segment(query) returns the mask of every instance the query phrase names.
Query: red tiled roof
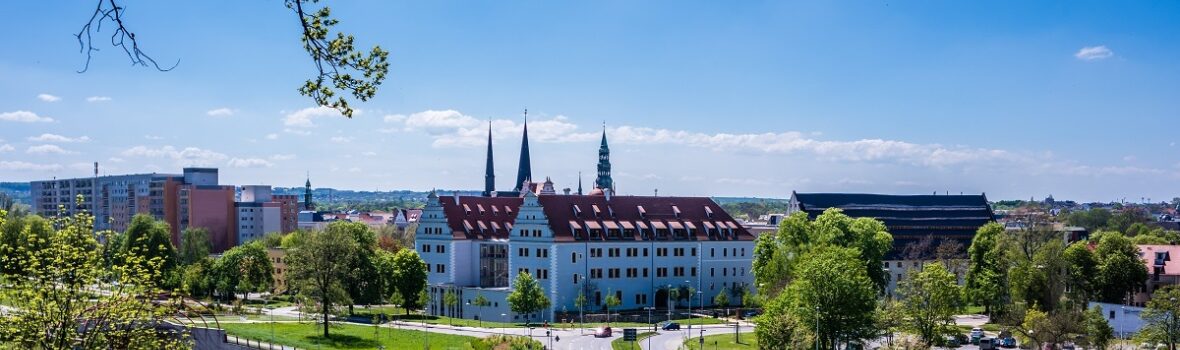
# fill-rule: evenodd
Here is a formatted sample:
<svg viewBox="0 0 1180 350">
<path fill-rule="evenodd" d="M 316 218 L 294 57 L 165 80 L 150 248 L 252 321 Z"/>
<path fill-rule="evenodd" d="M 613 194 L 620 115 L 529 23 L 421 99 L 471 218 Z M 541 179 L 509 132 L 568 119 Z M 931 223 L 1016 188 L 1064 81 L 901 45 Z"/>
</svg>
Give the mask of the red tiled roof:
<svg viewBox="0 0 1180 350">
<path fill-rule="evenodd" d="M 754 236 L 735 222 L 733 218 L 711 199 L 706 197 L 611 196 L 609 201 L 604 196 L 546 195 L 537 197 L 546 215 L 552 223 L 572 223 L 568 225 L 558 225 L 552 228 L 558 241 L 570 241 L 586 237 L 585 232 L 578 232 L 576 239 L 574 230 L 582 229 L 577 225 L 594 229 L 600 219 L 611 230 L 610 223 L 615 220 L 625 229 L 649 230 L 649 228 L 666 229 L 664 221 L 668 220 L 673 229 L 683 230 L 690 229 L 694 232 L 687 239 L 722 240 L 753 240 Z M 723 236 L 716 234 L 716 228 L 727 228 L 733 231 L 735 235 Z M 585 210 L 596 206 L 601 210 L 598 217 L 591 211 Z M 642 239 L 639 235 L 632 237 L 624 235 L 622 239 Z M 576 215 L 573 208 L 576 205 L 582 210 Z M 717 226 L 713 228 L 711 222 L 716 222 Z"/>
<path fill-rule="evenodd" d="M 1148 273 L 1151 274 L 1155 271 L 1156 263 L 1155 259 L 1157 253 L 1167 253 L 1167 260 L 1161 262 L 1163 263 L 1161 275 L 1180 275 L 1180 245 L 1137 245 L 1141 254 L 1141 258 L 1146 266 Z"/>
<path fill-rule="evenodd" d="M 459 205 L 456 205 L 454 196 L 439 196 L 439 200 L 455 239 L 506 239 L 510 234 L 512 223 L 516 219 L 515 211 L 521 204 L 523 200 L 519 197 L 485 197 L 463 196 L 459 198 Z M 469 210 L 473 204 L 477 208 L 498 207 L 504 209 L 487 211 Z"/>
</svg>

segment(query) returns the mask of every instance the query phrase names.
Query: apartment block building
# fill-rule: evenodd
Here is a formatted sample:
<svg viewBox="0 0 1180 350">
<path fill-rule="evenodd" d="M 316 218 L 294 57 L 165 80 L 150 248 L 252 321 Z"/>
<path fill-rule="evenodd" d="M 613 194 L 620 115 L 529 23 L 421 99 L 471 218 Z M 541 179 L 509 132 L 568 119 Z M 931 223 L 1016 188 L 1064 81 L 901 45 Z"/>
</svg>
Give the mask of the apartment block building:
<svg viewBox="0 0 1180 350">
<path fill-rule="evenodd" d="M 59 207 L 66 216 L 83 209 L 95 215 L 95 230 L 125 231 L 133 216 L 140 213 L 150 215 L 169 224 L 171 228 L 173 243 L 179 244 L 180 232 L 189 227 L 201 227 L 209 229 L 215 252 L 220 252 L 236 244 L 236 231 L 234 223 L 234 186 L 219 186 L 217 168 L 184 168 L 182 174 L 169 174 L 151 173 L 47 180 L 31 182 L 33 209 L 36 214 L 51 217 L 59 214 Z M 75 197 L 82 196 L 80 204 L 75 204 Z"/>
<path fill-rule="evenodd" d="M 754 287 L 751 268 L 755 238 L 708 197 L 613 196 L 607 187 L 590 195 L 546 194 L 525 190 L 523 195 L 507 197 L 442 196 L 432 193 L 421 215 L 416 233 L 416 248 L 428 266 L 428 288 L 433 301 L 427 309 L 430 314 L 503 321 L 522 320 L 528 316 L 510 313 L 506 299 L 518 274 L 526 272 L 538 279 L 551 300 L 553 307 L 532 318 L 554 320 L 557 312 L 577 312 L 576 298 L 580 293 L 587 296 L 587 311 L 601 312 L 607 296 L 613 295 L 621 301 L 620 310 L 634 310 L 646 307 L 669 308 L 669 288 L 691 287 L 700 292 L 688 301 L 672 301 L 672 307 L 711 305 L 714 296 L 722 292 L 731 293 L 731 300 L 739 300 L 742 289 Z M 479 310 L 467 303 L 481 293 L 493 305 Z M 442 305 L 442 295 L 448 291 L 458 293 L 461 302 L 453 306 Z"/>
</svg>

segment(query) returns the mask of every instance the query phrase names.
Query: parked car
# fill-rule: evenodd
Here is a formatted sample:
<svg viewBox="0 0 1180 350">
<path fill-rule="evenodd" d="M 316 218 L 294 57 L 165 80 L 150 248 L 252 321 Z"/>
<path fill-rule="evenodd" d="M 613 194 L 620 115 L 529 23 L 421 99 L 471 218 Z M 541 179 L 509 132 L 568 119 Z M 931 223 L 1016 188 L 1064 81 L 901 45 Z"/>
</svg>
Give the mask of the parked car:
<svg viewBox="0 0 1180 350">
<path fill-rule="evenodd" d="M 969 334 L 970 340 L 972 344 L 979 344 L 979 340 L 984 337 L 984 332 L 982 328 L 976 327 L 972 328 Z"/>
<path fill-rule="evenodd" d="M 951 335 L 945 337 L 944 342 L 946 347 L 951 348 L 956 348 L 960 346 L 961 344 L 957 336 Z"/>
<path fill-rule="evenodd" d="M 1009 336 L 1000 339 L 1000 343 L 999 345 L 1000 347 L 1009 348 L 1013 348 L 1017 347 L 1017 343 L 1015 338 Z"/>
<path fill-rule="evenodd" d="M 611 337 L 612 335 L 612 330 L 610 326 L 601 326 L 596 329 L 594 333 L 595 338 L 596 337 Z"/>
<path fill-rule="evenodd" d="M 660 328 L 663 330 L 680 330 L 680 324 L 675 322 L 664 322 Z"/>
<path fill-rule="evenodd" d="M 980 350 L 996 350 L 999 342 L 996 338 L 983 337 L 978 340 L 978 346 Z"/>
<path fill-rule="evenodd" d="M 1075 344 L 1071 343 L 1065 343 L 1062 347 L 1063 350 L 1075 350 L 1076 348 Z"/>
</svg>

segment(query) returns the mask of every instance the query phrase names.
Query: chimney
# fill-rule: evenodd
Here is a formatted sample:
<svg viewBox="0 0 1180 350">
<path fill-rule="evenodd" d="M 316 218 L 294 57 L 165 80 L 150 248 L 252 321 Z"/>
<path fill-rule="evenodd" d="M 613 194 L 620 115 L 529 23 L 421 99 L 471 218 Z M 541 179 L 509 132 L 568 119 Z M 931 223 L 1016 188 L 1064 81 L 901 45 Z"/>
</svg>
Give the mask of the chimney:
<svg viewBox="0 0 1180 350">
<path fill-rule="evenodd" d="M 459 191 L 455 190 L 457 191 L 453 191 L 453 196 L 455 204 L 458 205 L 460 204 L 460 200 Z"/>
<path fill-rule="evenodd" d="M 564 195 L 570 195 L 571 191 L 571 189 L 569 188 L 564 188 L 563 191 Z"/>
</svg>

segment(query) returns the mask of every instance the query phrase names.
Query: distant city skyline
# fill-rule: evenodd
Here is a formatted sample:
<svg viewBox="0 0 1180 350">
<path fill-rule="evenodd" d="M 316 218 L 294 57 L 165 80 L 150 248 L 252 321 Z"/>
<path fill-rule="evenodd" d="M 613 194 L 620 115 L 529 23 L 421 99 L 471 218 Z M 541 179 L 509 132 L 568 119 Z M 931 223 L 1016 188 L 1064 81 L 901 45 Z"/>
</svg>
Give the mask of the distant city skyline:
<svg viewBox="0 0 1180 350">
<path fill-rule="evenodd" d="M 181 62 L 171 73 L 129 66 L 121 50 L 103 45 L 86 73 L 78 74 L 84 59 L 73 35 L 94 8 L 26 1 L 10 5 L 15 16 L 0 27 L 15 35 L 0 56 L 0 182 L 89 176 L 96 160 L 105 174 L 178 173 L 183 166 L 219 167 L 223 184 L 300 187 L 309 171 L 313 186 L 358 190 L 482 189 L 488 122 L 494 133 L 497 189 L 513 188 L 524 111 L 527 107 L 533 176 L 553 179 L 558 189 L 593 184 L 603 122 L 610 142 L 613 179 L 618 193 L 789 198 L 791 192 L 986 193 L 991 200 L 1053 197 L 1083 201 L 1166 201 L 1180 195 L 1180 98 L 1180 42 L 1180 3 L 1009 3 L 995 4 L 609 2 L 589 4 L 514 4 L 325 2 L 362 48 L 377 44 L 390 51 L 391 73 L 374 100 L 354 105 L 361 110 L 349 120 L 324 107 L 313 107 L 295 90 L 314 68 L 299 44 L 297 23 L 280 2 L 229 2 L 162 3 L 128 0 L 126 18 L 145 50 L 160 62 Z"/>
</svg>

